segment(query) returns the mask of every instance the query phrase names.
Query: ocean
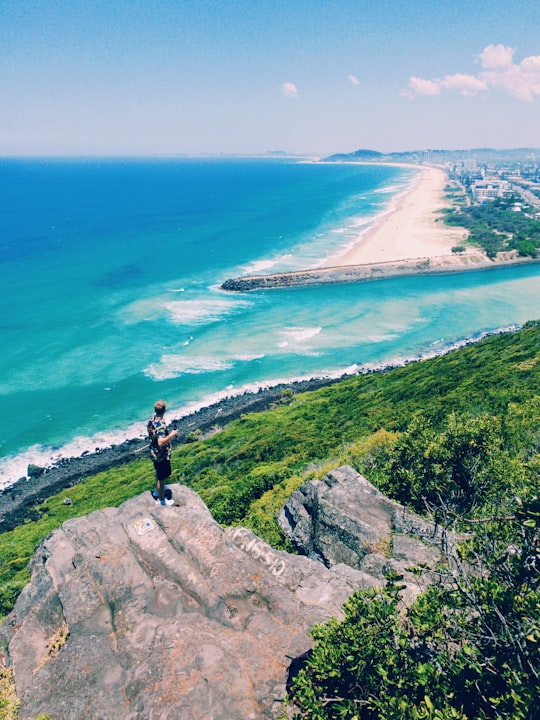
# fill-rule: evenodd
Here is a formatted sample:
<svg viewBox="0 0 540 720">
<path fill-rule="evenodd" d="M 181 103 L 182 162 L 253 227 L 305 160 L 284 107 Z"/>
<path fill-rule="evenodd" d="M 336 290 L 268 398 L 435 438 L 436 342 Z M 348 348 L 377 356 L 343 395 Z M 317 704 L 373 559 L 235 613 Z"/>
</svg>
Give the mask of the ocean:
<svg viewBox="0 0 540 720">
<path fill-rule="evenodd" d="M 1 299 L 0 410 L 4 421 L 0 441 L 0 488 L 26 475 L 28 462 L 43 465 L 144 434 L 146 421 L 158 397 L 167 400 L 170 420 L 230 395 L 290 380 L 350 373 L 437 354 L 480 335 L 516 326 L 540 316 L 540 264 L 443 275 L 397 278 L 364 283 L 295 288 L 232 295 L 219 289 L 225 279 L 251 273 L 311 268 L 334 260 L 396 200 L 417 172 L 414 168 L 304 162 L 294 159 L 0 159 L 0 263 Z"/>
</svg>

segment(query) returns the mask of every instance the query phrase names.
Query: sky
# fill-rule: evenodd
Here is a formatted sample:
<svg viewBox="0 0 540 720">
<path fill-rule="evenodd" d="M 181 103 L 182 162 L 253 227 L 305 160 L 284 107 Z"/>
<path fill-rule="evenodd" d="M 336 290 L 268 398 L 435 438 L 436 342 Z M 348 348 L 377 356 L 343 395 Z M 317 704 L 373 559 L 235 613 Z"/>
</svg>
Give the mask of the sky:
<svg viewBox="0 0 540 720">
<path fill-rule="evenodd" d="M 540 0 L 406 0 L 0 0 L 0 156 L 235 154 L 260 154 L 273 151 L 316 156 L 365 148 L 386 152 L 422 149 L 443 149 L 540 147 Z"/>
</svg>

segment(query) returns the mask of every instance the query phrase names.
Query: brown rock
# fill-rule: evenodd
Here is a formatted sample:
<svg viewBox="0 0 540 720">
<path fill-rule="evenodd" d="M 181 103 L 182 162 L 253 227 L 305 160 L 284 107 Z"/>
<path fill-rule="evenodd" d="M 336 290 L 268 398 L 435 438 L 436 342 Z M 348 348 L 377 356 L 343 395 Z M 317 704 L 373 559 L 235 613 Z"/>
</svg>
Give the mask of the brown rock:
<svg viewBox="0 0 540 720">
<path fill-rule="evenodd" d="M 364 586 L 364 574 L 342 566 L 331 570 L 307 558 L 275 551 L 245 528 L 221 529 L 197 495 L 185 487 L 176 485 L 172 486 L 176 507 L 157 507 L 149 492 L 132 499 L 117 509 L 107 509 L 66 523 L 41 544 L 32 563 L 32 580 L 18 599 L 14 611 L 0 629 L 6 657 L 12 664 L 23 717 L 30 719 L 45 713 L 58 720 L 131 720 L 147 718 L 255 720 L 277 717 L 282 708 L 289 663 L 311 647 L 309 631 L 313 624 L 340 614 L 342 604 L 355 588 Z"/>
</svg>

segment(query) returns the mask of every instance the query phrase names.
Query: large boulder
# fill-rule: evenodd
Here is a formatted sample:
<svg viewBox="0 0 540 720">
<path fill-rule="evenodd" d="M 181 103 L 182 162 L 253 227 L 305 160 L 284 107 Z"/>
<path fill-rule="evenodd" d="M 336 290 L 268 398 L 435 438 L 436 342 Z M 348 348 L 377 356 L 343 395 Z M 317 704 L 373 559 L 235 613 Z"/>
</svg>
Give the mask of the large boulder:
<svg viewBox="0 0 540 720">
<path fill-rule="evenodd" d="M 328 567 L 345 564 L 382 584 L 392 570 L 402 577 L 405 585 L 404 602 L 411 602 L 432 578 L 429 571 L 441 560 L 441 536 L 440 529 L 385 496 L 350 466 L 343 466 L 328 473 L 323 481 L 309 481 L 294 493 L 279 513 L 278 521 L 283 531 L 303 554 L 320 561 Z M 419 568 L 425 572 L 419 574 Z"/>
<path fill-rule="evenodd" d="M 118 508 L 99 511 L 67 522 L 40 545 L 31 564 L 32 580 L 20 596 L 11 615 L 0 628 L 0 653 L 12 665 L 23 718 L 31 719 L 43 714 L 59 720 L 135 720 L 161 718 L 219 720 L 277 718 L 282 710 L 290 662 L 311 647 L 309 632 L 313 624 L 341 614 L 341 606 L 353 590 L 378 582 L 360 570 L 339 563 L 331 569 L 309 558 L 276 551 L 245 528 L 221 529 L 197 495 L 183 486 L 173 485 L 174 507 L 157 507 L 149 492 L 132 499 Z"/>
</svg>

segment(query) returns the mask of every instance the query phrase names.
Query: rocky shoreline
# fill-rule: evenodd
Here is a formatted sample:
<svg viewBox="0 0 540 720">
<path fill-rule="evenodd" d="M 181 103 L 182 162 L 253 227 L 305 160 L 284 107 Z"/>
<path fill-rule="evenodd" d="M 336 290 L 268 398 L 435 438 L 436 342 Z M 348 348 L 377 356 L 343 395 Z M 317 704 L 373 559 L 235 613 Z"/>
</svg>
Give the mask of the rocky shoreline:
<svg viewBox="0 0 540 720">
<path fill-rule="evenodd" d="M 63 489 L 71 487 L 83 481 L 87 477 L 130 462 L 147 452 L 148 442 L 143 438 L 133 438 L 116 445 L 77 457 L 63 459 L 49 468 L 29 467 L 29 474 L 0 492 L 0 532 L 6 532 L 27 521 L 37 518 L 35 506 Z M 248 412 L 261 411 L 284 399 L 284 390 L 296 393 L 312 390 L 338 382 L 342 378 L 314 378 L 307 380 L 281 384 L 254 392 L 226 398 L 180 419 L 171 420 L 168 424 L 178 430 L 177 444 L 188 442 L 192 433 L 206 433 L 223 426 Z"/>
<path fill-rule="evenodd" d="M 367 281 L 399 277 L 490 269 L 504 266 L 536 262 L 540 260 L 528 257 L 518 257 L 515 252 L 499 253 L 497 260 L 490 260 L 485 254 L 478 252 L 469 252 L 462 254 L 448 255 L 357 265 L 346 265 L 262 275 L 254 275 L 228 279 L 221 285 L 221 289 L 233 292 L 244 292 L 261 289 L 283 288 L 298 286 Z"/>
<path fill-rule="evenodd" d="M 28 477 L 22 477 L 12 485 L 0 490 L 0 533 L 9 531 L 26 521 L 37 519 L 38 514 L 34 507 L 64 489 L 72 487 L 90 476 L 133 461 L 148 451 L 148 442 L 143 436 L 126 440 L 122 443 L 74 457 L 66 458 L 47 468 L 28 467 Z M 169 422 L 170 426 L 178 430 L 178 435 L 174 445 L 184 444 L 190 440 L 218 430 L 247 413 L 266 410 L 277 403 L 288 402 L 293 395 L 329 386 L 351 377 L 347 372 L 337 377 L 322 377 L 281 383 L 271 387 L 260 388 L 257 392 L 249 392 L 225 398 L 214 404 L 204 407 L 189 415 Z M 467 338 L 438 354 L 443 354 L 457 348 L 477 342 L 488 335 L 514 331 L 518 328 L 513 326 L 487 333 L 481 333 L 473 337 Z M 401 366 L 403 362 L 384 364 L 377 368 L 365 369 L 361 373 L 385 372 Z M 427 359 L 430 355 L 407 359 L 404 364 Z"/>
</svg>

